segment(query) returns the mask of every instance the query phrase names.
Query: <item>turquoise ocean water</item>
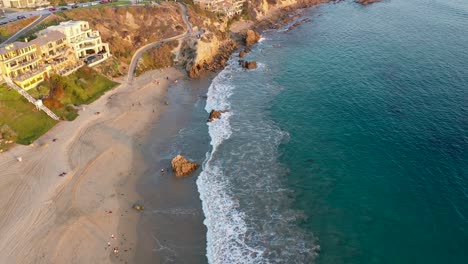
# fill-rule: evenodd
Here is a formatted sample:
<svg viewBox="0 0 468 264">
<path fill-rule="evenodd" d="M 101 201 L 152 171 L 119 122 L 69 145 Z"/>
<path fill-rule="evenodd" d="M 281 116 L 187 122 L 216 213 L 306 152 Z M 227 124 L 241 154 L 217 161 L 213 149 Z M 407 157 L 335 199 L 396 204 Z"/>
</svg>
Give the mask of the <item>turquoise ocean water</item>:
<svg viewBox="0 0 468 264">
<path fill-rule="evenodd" d="M 221 119 L 208 124 L 213 148 L 207 155 L 197 183 L 202 201 L 208 233 L 207 258 L 213 263 L 468 263 L 468 0 L 388 0 L 365 8 L 350 1 L 308 9 L 305 14 L 314 21 L 301 25 L 292 31 L 277 30 L 265 32 L 262 40 L 248 55 L 247 60 L 256 60 L 260 67 L 250 72 L 240 69 L 235 60 L 214 79 L 208 93 L 206 109 L 230 110 Z"/>
</svg>

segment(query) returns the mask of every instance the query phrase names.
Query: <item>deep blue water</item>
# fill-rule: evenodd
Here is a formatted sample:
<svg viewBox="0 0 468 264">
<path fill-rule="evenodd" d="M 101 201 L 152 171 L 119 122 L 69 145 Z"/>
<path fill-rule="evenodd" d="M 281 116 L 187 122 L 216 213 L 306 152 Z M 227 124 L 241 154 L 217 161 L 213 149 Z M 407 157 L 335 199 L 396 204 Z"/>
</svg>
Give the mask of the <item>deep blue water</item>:
<svg viewBox="0 0 468 264">
<path fill-rule="evenodd" d="M 259 62 L 259 69 L 251 71 L 241 70 L 235 61 L 215 78 L 209 90 L 206 110 L 230 110 L 222 119 L 208 124 L 214 150 L 209 153 L 197 182 L 203 204 L 208 232 L 207 256 L 211 263 L 310 263 L 314 260 L 318 263 L 468 263 L 468 0 L 387 0 L 364 8 L 352 2 L 321 6 L 305 11 L 314 20 L 288 32 L 282 30 L 265 32 L 264 38 L 246 58 Z"/>
</svg>

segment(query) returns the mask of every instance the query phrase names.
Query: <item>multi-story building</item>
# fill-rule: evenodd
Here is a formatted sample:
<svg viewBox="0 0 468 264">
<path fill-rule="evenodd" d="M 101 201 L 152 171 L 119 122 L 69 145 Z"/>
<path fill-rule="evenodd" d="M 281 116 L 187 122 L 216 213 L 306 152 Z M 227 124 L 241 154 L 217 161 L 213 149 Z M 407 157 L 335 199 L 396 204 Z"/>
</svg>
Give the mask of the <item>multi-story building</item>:
<svg viewBox="0 0 468 264">
<path fill-rule="evenodd" d="M 63 22 L 57 26 L 52 26 L 38 33 L 38 38 L 28 42 L 15 42 L 0 48 L 0 72 L 2 76 L 12 79 L 17 85 L 26 90 L 36 87 L 41 82 L 52 72 L 62 75 L 67 75 L 84 65 L 93 66 L 105 60 L 110 56 L 109 47 L 108 43 L 102 43 L 99 32 L 90 29 L 88 22 L 82 21 L 69 21 Z"/>
<path fill-rule="evenodd" d="M 30 89 L 36 86 L 45 79 L 51 69 L 50 66 L 43 65 L 41 57 L 37 53 L 37 47 L 35 44 L 28 42 L 15 42 L 0 48 L 0 68 L 3 75 L 11 79 L 22 88 L 26 90 Z"/>
<path fill-rule="evenodd" d="M 83 65 L 83 62 L 76 59 L 74 55 L 74 51 L 67 45 L 67 41 L 66 36 L 62 33 L 58 31 L 50 31 L 45 33 L 39 37 L 31 41 L 31 43 L 37 45 L 37 55 L 41 57 L 44 63 L 51 66 L 53 71 L 61 75 L 67 75 Z"/>
<path fill-rule="evenodd" d="M 69 46 L 73 49 L 75 57 L 90 66 L 93 66 L 107 59 L 110 55 L 108 43 L 103 43 L 99 32 L 94 30 L 90 29 L 88 21 L 68 21 L 66 22 L 62 22 L 56 26 L 51 26 L 39 33 L 39 35 L 43 35 L 51 31 L 60 31 L 65 35 Z"/>
</svg>

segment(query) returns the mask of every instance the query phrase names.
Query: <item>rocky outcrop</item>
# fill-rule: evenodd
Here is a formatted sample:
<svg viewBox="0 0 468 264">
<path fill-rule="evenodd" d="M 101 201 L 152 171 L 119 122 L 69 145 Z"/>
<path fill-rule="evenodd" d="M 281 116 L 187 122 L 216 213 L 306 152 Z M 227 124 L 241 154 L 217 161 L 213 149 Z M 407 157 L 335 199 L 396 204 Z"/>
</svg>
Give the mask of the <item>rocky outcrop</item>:
<svg viewBox="0 0 468 264">
<path fill-rule="evenodd" d="M 257 68 L 257 65 L 256 61 L 248 61 L 240 60 L 239 63 L 243 68 L 248 69 L 253 69 Z"/>
<path fill-rule="evenodd" d="M 208 122 L 212 122 L 213 120 L 221 118 L 221 115 L 226 112 L 228 111 L 226 110 L 222 111 L 212 110 L 211 111 L 209 115 L 209 117 L 207 121 Z"/>
<path fill-rule="evenodd" d="M 261 36 L 260 35 L 259 33 L 253 30 L 249 30 L 246 32 L 245 43 L 246 47 L 251 47 L 251 46 L 259 41 Z"/>
<path fill-rule="evenodd" d="M 225 67 L 229 58 L 234 50 L 237 48 L 237 44 L 233 41 L 228 40 L 221 43 L 219 42 L 208 43 L 202 44 L 198 43 L 193 51 L 197 54 L 194 59 L 187 63 L 186 68 L 190 78 L 196 78 L 201 76 L 209 72 L 214 72 L 221 69 Z M 207 44 L 211 48 L 209 49 L 202 46 Z"/>
<path fill-rule="evenodd" d="M 356 0 L 354 1 L 360 4 L 365 5 L 366 5 L 378 2 L 381 0 Z"/>
<path fill-rule="evenodd" d="M 171 161 L 172 169 L 176 177 L 184 177 L 189 175 L 195 171 L 199 166 L 199 164 L 190 161 L 180 155 L 175 156 Z"/>
<path fill-rule="evenodd" d="M 293 30 L 293 29 L 301 24 L 301 22 L 297 21 L 295 23 L 288 27 L 289 28 L 285 31 L 288 31 Z"/>
</svg>

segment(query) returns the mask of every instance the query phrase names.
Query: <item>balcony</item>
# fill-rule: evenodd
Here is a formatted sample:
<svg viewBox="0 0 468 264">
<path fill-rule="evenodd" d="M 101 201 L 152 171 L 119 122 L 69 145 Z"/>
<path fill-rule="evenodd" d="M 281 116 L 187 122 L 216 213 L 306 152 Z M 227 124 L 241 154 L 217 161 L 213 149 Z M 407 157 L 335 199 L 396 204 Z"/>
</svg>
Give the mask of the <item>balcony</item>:
<svg viewBox="0 0 468 264">
<path fill-rule="evenodd" d="M 84 64 L 84 63 L 80 61 L 74 64 L 70 65 L 69 65 L 57 71 L 57 74 L 64 76 L 66 76 L 77 70 L 79 68 L 83 66 Z"/>
<path fill-rule="evenodd" d="M 4 60 L 4 64 L 5 63 L 9 62 L 13 60 L 17 60 L 23 57 L 32 53 L 35 53 L 36 51 L 36 49 L 32 49 L 26 52 L 22 53 L 15 52 L 18 54 L 14 56 L 9 56 Z"/>
<path fill-rule="evenodd" d="M 16 62 L 18 63 L 10 68 L 12 70 L 16 70 L 21 68 L 26 67 L 30 65 L 40 61 L 40 58 L 34 58 L 34 59 L 27 61 Z"/>
<path fill-rule="evenodd" d="M 37 77 L 37 76 L 46 72 L 46 67 L 42 66 L 40 66 L 28 72 L 20 75 L 12 79 L 15 81 L 17 81 L 22 82 L 31 78 Z"/>
</svg>

